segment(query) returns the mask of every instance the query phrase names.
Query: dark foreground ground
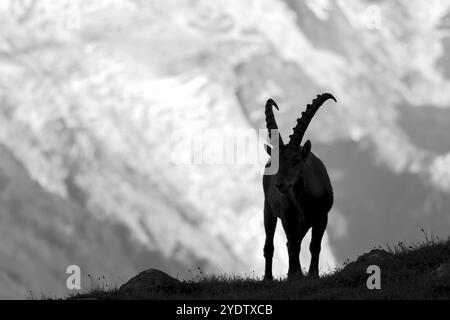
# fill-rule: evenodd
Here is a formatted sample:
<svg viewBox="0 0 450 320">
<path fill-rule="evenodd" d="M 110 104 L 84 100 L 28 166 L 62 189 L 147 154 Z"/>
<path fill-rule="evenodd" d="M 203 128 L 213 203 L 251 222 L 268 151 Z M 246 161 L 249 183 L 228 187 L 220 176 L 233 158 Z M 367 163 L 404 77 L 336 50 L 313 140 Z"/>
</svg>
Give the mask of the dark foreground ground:
<svg viewBox="0 0 450 320">
<path fill-rule="evenodd" d="M 151 290 L 126 292 L 118 289 L 112 289 L 108 290 L 95 288 L 86 293 L 65 297 L 69 299 L 450 299 L 450 240 L 440 241 L 427 239 L 424 243 L 414 246 L 407 246 L 400 243 L 394 248 L 383 249 L 379 248 L 362 255 L 354 262 L 346 263 L 344 267 L 318 279 L 306 278 L 296 281 L 279 280 L 271 282 L 262 281 L 256 277 L 245 278 L 228 276 L 205 275 L 200 272 L 192 281 L 184 281 L 172 286 L 156 288 Z M 367 285 L 367 280 L 369 276 L 366 269 L 371 265 L 379 265 L 381 272 L 381 290 L 368 290 Z"/>
</svg>

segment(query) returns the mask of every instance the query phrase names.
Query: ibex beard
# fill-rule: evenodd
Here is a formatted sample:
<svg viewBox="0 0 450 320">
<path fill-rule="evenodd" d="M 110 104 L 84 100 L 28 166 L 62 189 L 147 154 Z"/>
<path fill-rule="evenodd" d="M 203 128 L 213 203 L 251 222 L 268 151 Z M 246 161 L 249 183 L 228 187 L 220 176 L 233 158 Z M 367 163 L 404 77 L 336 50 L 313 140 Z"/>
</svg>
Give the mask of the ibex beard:
<svg viewBox="0 0 450 320">
<path fill-rule="evenodd" d="M 272 262 L 274 249 L 273 240 L 278 219 L 281 220 L 287 239 L 287 246 L 289 261 L 288 279 L 294 279 L 303 277 L 300 261 L 300 253 L 301 243 L 308 230 L 312 228 L 310 248 L 311 256 L 311 261 L 308 275 L 317 277 L 319 273 L 319 259 L 322 238 L 327 226 L 329 212 L 333 204 L 333 191 L 328 173 L 323 163 L 311 150 L 311 144 L 309 140 L 301 147 L 302 139 L 308 126 L 314 115 L 324 102 L 330 99 L 336 100 L 330 93 L 324 93 L 316 98 L 297 121 L 296 126 L 288 144 L 285 144 L 278 131 L 278 127 L 273 114 L 273 107 L 279 108 L 271 98 L 267 101 L 265 109 L 266 123 L 272 147 L 266 145 L 266 150 L 270 157 L 269 161 L 266 165 L 266 169 L 271 166 L 271 161 L 278 161 L 278 172 L 263 175 L 263 186 L 265 198 L 264 207 L 264 223 L 266 238 L 264 247 L 265 267 L 265 280 L 272 280 Z M 278 133 L 274 135 L 270 132 Z"/>
</svg>

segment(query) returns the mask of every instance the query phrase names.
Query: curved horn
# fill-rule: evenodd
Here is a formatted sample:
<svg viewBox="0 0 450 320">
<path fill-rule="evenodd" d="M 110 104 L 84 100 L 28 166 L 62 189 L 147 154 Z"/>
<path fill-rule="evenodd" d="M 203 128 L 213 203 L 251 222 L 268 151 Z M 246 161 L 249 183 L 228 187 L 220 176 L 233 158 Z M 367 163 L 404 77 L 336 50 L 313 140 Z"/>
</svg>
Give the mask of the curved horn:
<svg viewBox="0 0 450 320">
<path fill-rule="evenodd" d="M 302 112 L 302 116 L 297 120 L 297 124 L 294 129 L 294 133 L 290 136 L 290 140 L 288 144 L 289 147 L 296 149 L 300 148 L 300 145 L 304 135 L 313 117 L 317 111 L 327 100 L 331 99 L 337 102 L 336 98 L 332 95 L 328 93 L 323 93 L 325 94 L 318 95 L 316 99 L 313 100 L 312 104 L 307 105 L 306 111 Z"/>
<path fill-rule="evenodd" d="M 265 109 L 266 122 L 266 126 L 268 130 L 269 139 L 273 146 L 271 134 L 271 130 L 277 130 L 278 132 L 279 140 L 279 144 L 280 146 L 284 145 L 284 143 L 280 134 L 278 130 L 278 126 L 275 119 L 272 106 L 276 106 L 275 107 L 278 111 L 279 109 L 276 103 L 271 99 L 269 99 L 266 104 Z"/>
</svg>

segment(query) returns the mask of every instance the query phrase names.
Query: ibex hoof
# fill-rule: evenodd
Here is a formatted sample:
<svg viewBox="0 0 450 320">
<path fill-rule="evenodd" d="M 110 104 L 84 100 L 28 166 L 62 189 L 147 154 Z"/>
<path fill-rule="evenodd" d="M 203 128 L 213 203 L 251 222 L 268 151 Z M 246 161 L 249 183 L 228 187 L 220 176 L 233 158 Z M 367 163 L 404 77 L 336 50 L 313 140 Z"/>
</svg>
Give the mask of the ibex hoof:
<svg viewBox="0 0 450 320">
<path fill-rule="evenodd" d="M 302 272 L 300 271 L 301 272 L 289 273 L 288 276 L 288 281 L 293 281 L 302 279 L 304 276 Z"/>
<path fill-rule="evenodd" d="M 319 278 L 319 273 L 314 271 L 309 271 L 308 273 L 308 277 L 313 278 Z"/>
<path fill-rule="evenodd" d="M 273 276 L 271 275 L 265 275 L 264 277 L 264 281 L 271 281 L 269 282 L 273 281 Z"/>
</svg>

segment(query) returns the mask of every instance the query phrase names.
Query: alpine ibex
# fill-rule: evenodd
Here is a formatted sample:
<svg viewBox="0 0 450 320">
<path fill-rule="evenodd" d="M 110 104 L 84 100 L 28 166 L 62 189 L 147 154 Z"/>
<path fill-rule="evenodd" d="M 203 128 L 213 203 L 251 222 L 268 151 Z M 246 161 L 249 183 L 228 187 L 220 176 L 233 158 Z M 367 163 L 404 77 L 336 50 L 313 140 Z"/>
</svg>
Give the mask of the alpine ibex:
<svg viewBox="0 0 450 320">
<path fill-rule="evenodd" d="M 287 245 L 289 260 L 288 278 L 290 279 L 303 276 L 299 259 L 301 243 L 308 230 L 312 227 L 312 236 L 310 245 L 311 259 L 309 275 L 318 276 L 319 257 L 322 238 L 327 225 L 328 214 L 333 204 L 333 191 L 327 171 L 322 161 L 311 152 L 311 143 L 309 139 L 301 148 L 301 142 L 307 128 L 314 115 L 324 102 L 330 99 L 336 100 L 330 93 L 324 93 L 316 98 L 297 121 L 296 126 L 288 144 L 285 145 L 278 131 L 278 127 L 273 114 L 273 105 L 279 110 L 276 103 L 271 98 L 267 101 L 265 109 L 266 123 L 272 147 L 266 145 L 266 151 L 271 157 L 266 166 L 266 170 L 276 160 L 279 168 L 275 174 L 270 175 L 265 172 L 263 179 L 263 185 L 265 198 L 264 209 L 264 223 L 266 238 L 264 247 L 265 267 L 265 279 L 269 280 L 273 279 L 272 270 L 272 261 L 274 248 L 273 240 L 278 218 L 280 218 L 287 237 Z M 278 133 L 278 142 L 274 138 L 271 132 Z"/>
</svg>

